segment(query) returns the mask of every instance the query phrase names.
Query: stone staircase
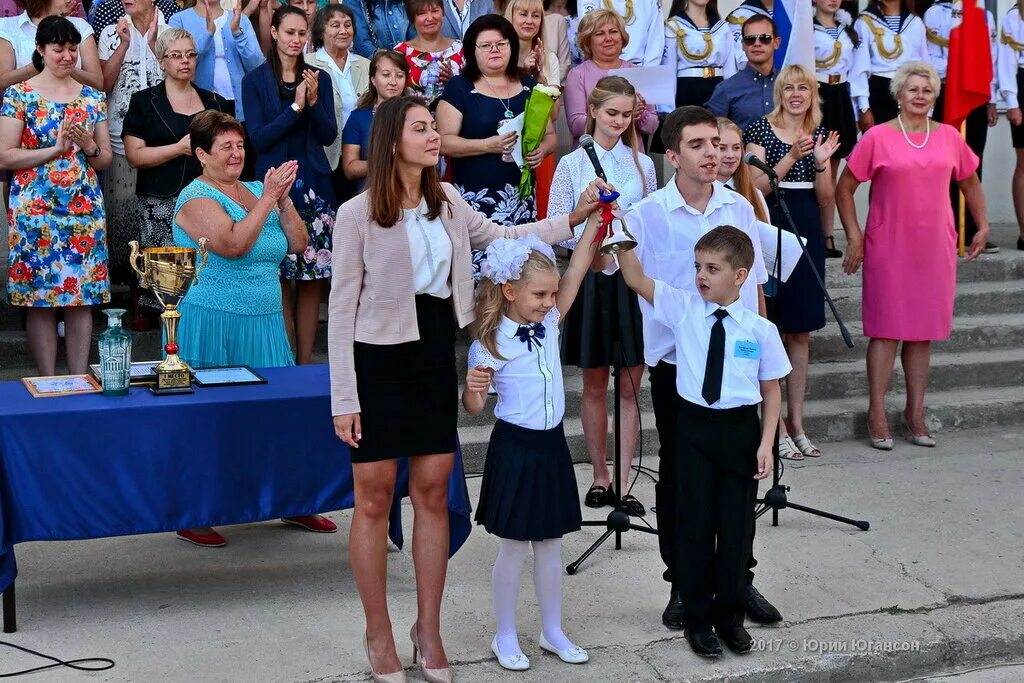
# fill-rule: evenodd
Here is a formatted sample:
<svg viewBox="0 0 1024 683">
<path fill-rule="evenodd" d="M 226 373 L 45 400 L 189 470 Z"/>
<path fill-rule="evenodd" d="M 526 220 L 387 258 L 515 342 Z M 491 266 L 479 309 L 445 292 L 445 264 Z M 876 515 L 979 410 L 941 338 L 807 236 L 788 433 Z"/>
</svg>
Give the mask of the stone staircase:
<svg viewBox="0 0 1024 683">
<path fill-rule="evenodd" d="M 1013 249 L 1016 231 L 1009 226 L 993 227 L 994 241 L 1004 246 L 1002 253 L 984 256 L 972 263 L 960 262 L 953 336 L 948 341 L 934 345 L 927 409 L 929 427 L 934 433 L 996 425 L 1024 425 L 1024 253 Z M 861 335 L 860 312 L 861 293 L 859 277 L 845 277 L 838 261 L 830 260 L 827 265 L 827 283 L 841 315 L 846 321 L 856 348 L 847 349 L 834 321 L 812 336 L 810 377 L 805 421 L 808 434 L 818 443 L 866 437 L 866 377 L 864 360 L 866 341 Z M 0 304 L 0 381 L 35 374 L 25 339 L 21 311 Z M 467 471 L 480 471 L 494 419 L 489 409 L 479 416 L 460 415 L 460 435 Z M 566 406 L 565 428 L 572 452 L 578 461 L 587 460 L 579 417 L 582 377 L 577 368 L 565 368 Z M 644 453 L 654 455 L 658 444 L 646 375 L 639 396 Z M 134 359 L 159 358 L 160 342 L 158 331 L 134 334 Z M 899 436 L 899 412 L 903 402 L 902 375 L 898 365 L 890 400 L 890 425 Z M 317 362 L 326 362 L 326 331 L 321 324 L 316 356 Z M 459 372 L 464 372 L 468 338 L 461 336 L 457 348 Z M 97 311 L 96 333 L 102 332 L 104 317 Z"/>
</svg>

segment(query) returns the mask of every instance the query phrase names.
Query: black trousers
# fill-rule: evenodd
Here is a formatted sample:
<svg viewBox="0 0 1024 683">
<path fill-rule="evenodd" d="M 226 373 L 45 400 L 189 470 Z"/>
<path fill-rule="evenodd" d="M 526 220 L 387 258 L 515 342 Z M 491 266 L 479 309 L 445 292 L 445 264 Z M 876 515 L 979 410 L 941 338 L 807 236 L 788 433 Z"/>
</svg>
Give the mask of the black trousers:
<svg viewBox="0 0 1024 683">
<path fill-rule="evenodd" d="M 745 573 L 748 568 L 754 525 L 754 504 L 757 492 L 756 469 L 756 454 L 760 439 L 760 423 L 756 405 L 714 410 L 681 400 L 677 420 L 677 454 L 678 476 L 676 481 L 677 509 L 685 522 L 679 530 L 680 543 L 675 548 L 677 581 L 682 594 L 685 625 L 692 631 L 706 630 L 711 625 L 742 626 L 745 609 Z"/>
<path fill-rule="evenodd" d="M 966 142 L 979 159 L 983 159 L 984 149 L 986 144 L 988 131 L 987 104 L 973 109 L 966 119 Z M 959 224 L 960 196 L 959 185 L 954 179 L 950 185 L 950 194 L 955 223 L 958 229 Z M 974 219 L 969 210 L 965 210 L 965 244 L 969 247 L 977 231 L 977 226 Z M 942 121 L 944 109 L 944 89 L 940 94 L 935 105 L 932 118 L 937 121 Z M 982 166 L 980 163 L 977 172 L 980 179 L 982 175 Z"/>
<path fill-rule="evenodd" d="M 663 579 L 678 588 L 676 550 L 682 544 L 681 535 L 685 526 L 689 522 L 677 505 L 678 495 L 675 484 L 686 473 L 681 473 L 677 453 L 677 421 L 681 399 L 676 390 L 676 366 L 663 361 L 650 369 L 649 377 L 656 427 L 659 437 L 659 480 L 656 486 L 656 515 L 660 553 L 666 568 L 663 574 Z M 754 577 L 753 569 L 757 564 L 753 550 L 753 534 L 752 530 L 749 547 L 749 557 L 746 579 L 746 584 L 752 584 Z"/>
</svg>

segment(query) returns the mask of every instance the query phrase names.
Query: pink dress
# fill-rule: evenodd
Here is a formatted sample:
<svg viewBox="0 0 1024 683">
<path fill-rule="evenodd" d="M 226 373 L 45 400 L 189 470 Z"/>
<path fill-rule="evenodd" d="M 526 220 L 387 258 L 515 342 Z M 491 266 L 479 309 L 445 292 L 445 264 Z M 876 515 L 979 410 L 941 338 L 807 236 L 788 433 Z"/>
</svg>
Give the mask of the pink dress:
<svg viewBox="0 0 1024 683">
<path fill-rule="evenodd" d="M 963 180 L 976 171 L 980 161 L 953 127 L 944 124 L 933 129 L 927 145 L 919 150 L 905 141 L 902 131 L 883 124 L 872 127 L 856 145 L 847 162 L 850 171 L 859 182 L 872 181 L 865 235 L 862 310 L 864 336 L 868 337 L 912 341 L 945 340 L 951 335 L 956 282 L 956 232 L 948 189 L 951 179 Z M 915 144 L 924 143 L 924 132 L 908 134 Z"/>
</svg>

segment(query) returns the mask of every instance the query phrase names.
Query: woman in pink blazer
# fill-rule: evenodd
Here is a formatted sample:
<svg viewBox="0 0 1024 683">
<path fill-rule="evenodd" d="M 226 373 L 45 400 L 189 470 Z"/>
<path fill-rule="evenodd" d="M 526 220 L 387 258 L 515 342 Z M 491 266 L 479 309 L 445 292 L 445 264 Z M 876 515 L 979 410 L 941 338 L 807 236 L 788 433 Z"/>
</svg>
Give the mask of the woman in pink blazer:
<svg viewBox="0 0 1024 683">
<path fill-rule="evenodd" d="M 428 681 L 450 681 L 448 662 L 440 635 L 440 606 L 447 568 L 449 538 L 447 492 L 457 441 L 457 379 L 455 365 L 455 334 L 474 319 L 474 287 L 470 249 L 482 249 L 496 239 L 534 234 L 553 244 L 571 237 L 570 226 L 583 222 L 596 206 L 598 181 L 588 187 L 571 215 L 514 227 L 501 226 L 474 212 L 451 185 L 441 182 L 436 170 L 441 141 L 424 101 L 413 97 L 396 97 L 381 104 L 375 115 L 367 190 L 339 208 L 335 224 L 329 330 L 332 407 L 335 432 L 351 448 L 356 500 L 350 535 L 350 559 L 366 617 L 366 650 L 376 681 L 404 681 L 403 668 L 396 653 L 386 598 L 387 524 L 396 482 L 397 458 L 409 458 L 409 487 L 415 515 L 413 554 L 418 593 L 418 615 L 411 634 L 420 667 Z"/>
</svg>

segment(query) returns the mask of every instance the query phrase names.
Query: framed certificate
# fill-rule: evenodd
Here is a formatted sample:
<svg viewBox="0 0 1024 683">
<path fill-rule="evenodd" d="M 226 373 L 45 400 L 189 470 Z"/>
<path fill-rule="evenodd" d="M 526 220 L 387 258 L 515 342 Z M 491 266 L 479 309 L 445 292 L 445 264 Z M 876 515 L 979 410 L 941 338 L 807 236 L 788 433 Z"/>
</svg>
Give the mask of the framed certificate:
<svg viewBox="0 0 1024 683">
<path fill-rule="evenodd" d="M 138 385 L 156 383 L 156 374 L 154 368 L 160 362 L 156 360 L 149 361 L 136 361 L 131 363 L 130 374 L 130 385 L 134 386 Z M 90 374 L 102 384 L 100 364 L 94 364 L 89 366 Z"/>
<path fill-rule="evenodd" d="M 240 385 L 264 384 L 268 381 L 247 366 L 225 366 L 193 370 L 195 385 L 202 387 L 233 386 Z"/>
<path fill-rule="evenodd" d="M 102 391 L 101 385 L 90 375 L 66 375 L 64 376 L 50 376 L 22 378 L 22 381 L 32 396 L 38 398 L 82 394 L 97 393 Z"/>
</svg>

